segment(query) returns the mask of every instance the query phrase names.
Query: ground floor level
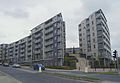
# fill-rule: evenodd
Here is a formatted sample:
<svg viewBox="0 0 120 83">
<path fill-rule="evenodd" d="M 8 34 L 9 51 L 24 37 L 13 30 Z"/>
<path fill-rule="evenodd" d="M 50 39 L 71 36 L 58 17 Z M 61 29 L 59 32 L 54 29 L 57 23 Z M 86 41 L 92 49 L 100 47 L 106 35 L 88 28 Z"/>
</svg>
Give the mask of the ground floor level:
<svg viewBox="0 0 120 83">
<path fill-rule="evenodd" d="M 32 65 L 38 63 L 39 64 L 43 64 L 45 66 L 63 66 L 63 63 L 64 59 L 62 58 L 56 58 L 44 59 L 36 60 L 22 61 L 17 61 L 13 59 L 15 58 L 9 58 L 11 59 L 7 59 L 7 60 L 3 62 L 6 62 L 10 64 L 18 63 L 22 65 Z"/>
</svg>

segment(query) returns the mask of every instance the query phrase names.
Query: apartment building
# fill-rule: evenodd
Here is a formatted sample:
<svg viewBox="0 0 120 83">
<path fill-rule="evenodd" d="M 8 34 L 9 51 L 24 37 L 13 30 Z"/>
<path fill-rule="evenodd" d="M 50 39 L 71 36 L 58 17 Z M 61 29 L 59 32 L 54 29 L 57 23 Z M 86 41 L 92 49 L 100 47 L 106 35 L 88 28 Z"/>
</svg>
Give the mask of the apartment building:
<svg viewBox="0 0 120 83">
<path fill-rule="evenodd" d="M 71 54 L 79 54 L 80 52 L 80 48 L 78 47 L 73 48 L 75 47 L 71 48 L 66 48 L 66 53 Z"/>
<path fill-rule="evenodd" d="M 59 65 L 59 66 L 63 64 L 64 55 L 65 47 L 65 22 L 63 21 L 61 13 L 57 15 L 43 23 L 39 25 L 31 30 L 32 36 L 32 42 L 33 40 L 32 44 L 33 48 L 32 46 L 33 56 L 33 62 L 37 62 L 40 61 L 44 63 L 46 65 L 57 65 L 55 66 Z"/>
<path fill-rule="evenodd" d="M 86 55 L 88 58 L 92 58 L 91 57 L 95 59 L 95 58 L 99 58 L 101 61 L 102 64 L 104 61 L 104 65 L 107 65 L 108 61 L 111 60 L 111 49 L 110 38 L 110 34 L 109 29 L 107 24 L 107 20 L 104 14 L 103 15 L 103 11 L 101 9 L 97 11 L 96 11 L 87 18 L 80 23 L 78 27 L 79 27 L 79 44 L 81 53 Z"/>
<path fill-rule="evenodd" d="M 7 46 L 9 45 L 5 44 L 0 44 L 0 62 L 3 63 L 7 58 Z"/>
<path fill-rule="evenodd" d="M 22 63 L 20 64 L 29 63 L 41 63 L 45 65 L 52 66 L 62 66 L 63 64 L 65 48 L 66 47 L 65 40 L 65 22 L 63 21 L 62 14 L 60 13 L 48 20 L 43 23 L 42 23 L 31 30 L 31 34 L 28 36 L 24 38 L 10 44 L 9 43 L 7 49 L 9 61 L 11 63 Z"/>
</svg>

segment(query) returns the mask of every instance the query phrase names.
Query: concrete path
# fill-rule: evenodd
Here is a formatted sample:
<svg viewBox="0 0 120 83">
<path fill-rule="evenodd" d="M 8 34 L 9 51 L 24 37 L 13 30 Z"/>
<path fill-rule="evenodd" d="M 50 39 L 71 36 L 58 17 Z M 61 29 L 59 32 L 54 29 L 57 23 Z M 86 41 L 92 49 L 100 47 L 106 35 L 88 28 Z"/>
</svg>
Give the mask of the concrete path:
<svg viewBox="0 0 120 83">
<path fill-rule="evenodd" d="M 19 81 L 8 75 L 0 71 L 0 83 L 23 83 Z"/>
</svg>

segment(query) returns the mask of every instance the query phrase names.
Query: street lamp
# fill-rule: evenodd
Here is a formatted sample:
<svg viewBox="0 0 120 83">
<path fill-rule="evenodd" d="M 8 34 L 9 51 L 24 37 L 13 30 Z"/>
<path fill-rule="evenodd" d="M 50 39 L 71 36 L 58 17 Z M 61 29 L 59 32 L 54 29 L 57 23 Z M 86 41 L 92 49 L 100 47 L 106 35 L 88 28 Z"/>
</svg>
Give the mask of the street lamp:
<svg viewBox="0 0 120 83">
<path fill-rule="evenodd" d="M 87 54 L 85 54 L 86 62 L 85 72 L 87 73 L 88 72 L 88 68 L 87 59 Z"/>
</svg>

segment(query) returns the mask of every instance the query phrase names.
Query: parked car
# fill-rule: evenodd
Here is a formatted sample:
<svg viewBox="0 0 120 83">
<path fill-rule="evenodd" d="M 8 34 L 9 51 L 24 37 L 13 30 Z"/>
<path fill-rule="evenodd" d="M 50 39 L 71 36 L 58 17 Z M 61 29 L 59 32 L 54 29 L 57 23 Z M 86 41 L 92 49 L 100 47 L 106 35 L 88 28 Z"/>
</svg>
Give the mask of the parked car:
<svg viewBox="0 0 120 83">
<path fill-rule="evenodd" d="M 33 67 L 34 70 L 39 70 L 39 68 L 40 66 L 42 70 L 45 70 L 45 66 L 41 64 L 34 64 Z"/>
<path fill-rule="evenodd" d="M 3 66 L 8 67 L 9 67 L 9 64 L 7 63 L 3 63 Z"/>
<path fill-rule="evenodd" d="M 0 64 L 1 65 L 2 65 L 1 61 Z"/>
<path fill-rule="evenodd" d="M 20 68 L 22 67 L 18 64 L 13 64 L 12 67 L 15 68 Z"/>
</svg>

